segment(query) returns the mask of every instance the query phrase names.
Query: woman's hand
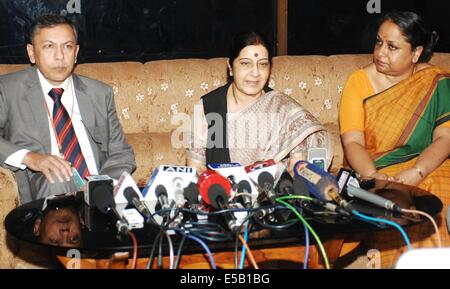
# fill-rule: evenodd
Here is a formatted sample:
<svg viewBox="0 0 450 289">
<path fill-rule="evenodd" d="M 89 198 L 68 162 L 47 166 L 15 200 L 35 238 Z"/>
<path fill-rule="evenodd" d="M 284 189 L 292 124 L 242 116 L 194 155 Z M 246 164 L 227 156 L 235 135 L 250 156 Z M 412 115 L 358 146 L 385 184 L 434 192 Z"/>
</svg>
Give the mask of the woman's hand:
<svg viewBox="0 0 450 289">
<path fill-rule="evenodd" d="M 392 181 L 394 180 L 393 177 L 388 176 L 387 174 L 381 173 L 377 171 L 377 172 L 374 173 L 369 176 L 368 177 L 368 178 L 372 178 L 381 180 L 385 180 Z"/>
<path fill-rule="evenodd" d="M 411 169 L 407 169 L 400 172 L 394 176 L 394 181 L 405 184 L 415 186 L 419 185 L 420 183 L 423 179 L 420 173 L 414 168 L 409 168 Z"/>
</svg>

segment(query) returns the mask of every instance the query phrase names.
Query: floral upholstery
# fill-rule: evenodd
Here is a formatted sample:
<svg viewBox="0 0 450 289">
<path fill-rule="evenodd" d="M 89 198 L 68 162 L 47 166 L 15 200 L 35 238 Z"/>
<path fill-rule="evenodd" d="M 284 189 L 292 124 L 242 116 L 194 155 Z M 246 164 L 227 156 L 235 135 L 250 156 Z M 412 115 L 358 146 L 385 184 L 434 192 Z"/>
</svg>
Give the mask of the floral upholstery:
<svg viewBox="0 0 450 289">
<path fill-rule="evenodd" d="M 161 60 L 144 63 L 130 62 L 84 64 L 77 65 L 76 73 L 98 79 L 112 86 L 115 98 L 117 112 L 129 142 L 135 150 L 137 162 L 137 169 L 133 176 L 138 183 L 142 185 L 146 183 L 153 169 L 161 164 L 185 164 L 185 152 L 183 148 L 173 149 L 171 143 L 172 133 L 179 124 L 171 122 L 173 116 L 183 113 L 190 114 L 194 105 L 202 95 L 224 84 L 227 78 L 226 58 L 215 58 L 210 60 L 199 59 Z M 309 110 L 332 132 L 335 152 L 332 170 L 336 171 L 342 165 L 343 155 L 338 126 L 338 109 L 339 101 L 346 79 L 351 72 L 371 62 L 371 55 L 335 55 L 331 56 L 278 56 L 273 59 L 273 65 L 269 86 L 288 94 Z M 0 219 L 4 219 L 7 213 L 17 206 L 17 190 L 12 173 L 0 167 Z M 0 228 L 0 268 L 23 267 L 16 256 L 17 252 L 12 253 L 6 246 L 6 232 Z M 450 69 L 450 53 L 436 53 L 431 62 Z M 0 75 L 22 69 L 28 65 L 0 65 Z"/>
</svg>

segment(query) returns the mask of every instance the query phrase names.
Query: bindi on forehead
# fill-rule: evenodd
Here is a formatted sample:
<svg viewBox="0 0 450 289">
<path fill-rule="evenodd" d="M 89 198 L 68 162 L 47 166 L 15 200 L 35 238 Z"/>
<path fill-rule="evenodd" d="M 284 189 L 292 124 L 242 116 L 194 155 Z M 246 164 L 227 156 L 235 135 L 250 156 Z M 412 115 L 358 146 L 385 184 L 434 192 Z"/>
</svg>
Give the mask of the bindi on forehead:
<svg viewBox="0 0 450 289">
<path fill-rule="evenodd" d="M 254 53 L 254 56 L 257 57 L 260 55 L 258 53 Z"/>
</svg>

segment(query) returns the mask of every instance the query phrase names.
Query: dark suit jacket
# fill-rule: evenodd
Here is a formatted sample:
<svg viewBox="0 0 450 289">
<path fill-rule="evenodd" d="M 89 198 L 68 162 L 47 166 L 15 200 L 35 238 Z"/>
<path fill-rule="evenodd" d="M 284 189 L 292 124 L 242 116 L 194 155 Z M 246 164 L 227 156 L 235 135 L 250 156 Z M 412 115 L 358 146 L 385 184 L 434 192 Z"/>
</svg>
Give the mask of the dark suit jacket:
<svg viewBox="0 0 450 289">
<path fill-rule="evenodd" d="M 21 202 L 25 203 L 32 200 L 30 184 L 30 179 L 35 173 L 28 169 L 23 170 L 3 164 L 6 158 L 15 152 L 23 148 L 37 152 L 51 154 L 50 134 L 45 101 L 35 66 L 18 72 L 0 76 L 0 164 L 14 171 L 19 188 Z M 123 171 L 132 172 L 135 168 L 135 160 L 133 151 L 126 141 L 123 130 L 119 122 L 116 112 L 112 89 L 111 87 L 99 81 L 73 74 L 73 81 L 76 95 L 82 118 L 91 146 L 99 173 L 108 175 L 114 178 L 119 178 Z"/>
</svg>

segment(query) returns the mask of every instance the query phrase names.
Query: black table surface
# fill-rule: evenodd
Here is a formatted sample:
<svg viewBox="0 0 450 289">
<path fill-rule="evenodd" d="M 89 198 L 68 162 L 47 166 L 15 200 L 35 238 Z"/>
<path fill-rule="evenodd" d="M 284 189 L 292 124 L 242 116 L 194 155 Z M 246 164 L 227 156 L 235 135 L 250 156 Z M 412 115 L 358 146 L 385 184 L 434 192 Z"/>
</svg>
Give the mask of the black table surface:
<svg viewBox="0 0 450 289">
<path fill-rule="evenodd" d="M 86 205 L 83 200 L 83 192 L 74 195 L 61 197 L 50 200 L 41 199 L 20 206 L 11 211 L 5 219 L 5 227 L 8 232 L 18 239 L 65 251 L 69 248 L 78 248 L 85 254 L 98 258 L 120 251 L 130 251 L 134 248 L 131 239 L 127 236 L 118 236 L 114 223 L 107 217 L 94 208 Z M 392 230 L 392 227 L 371 224 L 354 217 L 346 217 L 309 207 L 303 207 L 303 213 L 322 241 L 359 233 L 368 233 L 381 230 Z M 434 195 L 421 189 L 392 182 L 373 180 L 364 184 L 368 190 L 392 200 L 403 208 L 411 208 L 423 211 L 433 216 L 441 212 L 443 203 Z M 268 229 L 255 222 L 252 231 L 258 234 L 251 234 L 248 241 L 252 248 L 266 248 L 284 246 L 291 244 L 302 245 L 305 241 L 304 228 L 301 221 L 285 229 Z M 355 199 L 350 201 L 352 205 L 361 212 L 370 215 L 392 220 L 405 227 L 427 221 L 417 216 L 407 216 L 399 215 Z M 138 242 L 140 255 L 147 255 L 150 250 L 159 231 L 158 227 L 146 223 L 144 228 L 132 230 Z M 214 251 L 226 251 L 233 250 L 235 245 L 234 239 L 230 237 L 230 241 L 207 241 L 208 246 Z M 47 226 L 52 223 L 56 231 L 60 230 L 59 235 L 66 234 L 65 240 L 71 239 L 66 242 L 61 242 L 54 238 L 55 233 L 42 225 L 43 215 L 47 215 Z M 190 240 L 186 240 L 183 253 L 196 253 L 204 251 L 202 247 Z M 278 209 L 276 214 L 292 219 L 297 217 L 292 213 L 288 217 L 287 210 Z M 181 234 L 173 234 L 172 239 L 174 246 L 178 244 L 181 238 Z M 210 217 L 209 222 L 220 221 L 220 218 Z M 47 207 L 43 210 L 44 202 L 47 202 Z M 167 253 L 167 245 L 163 250 Z M 66 235 L 71 234 L 70 239 Z"/>
</svg>

